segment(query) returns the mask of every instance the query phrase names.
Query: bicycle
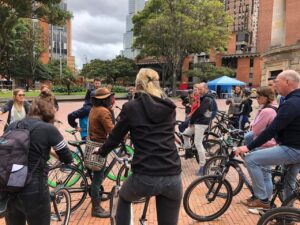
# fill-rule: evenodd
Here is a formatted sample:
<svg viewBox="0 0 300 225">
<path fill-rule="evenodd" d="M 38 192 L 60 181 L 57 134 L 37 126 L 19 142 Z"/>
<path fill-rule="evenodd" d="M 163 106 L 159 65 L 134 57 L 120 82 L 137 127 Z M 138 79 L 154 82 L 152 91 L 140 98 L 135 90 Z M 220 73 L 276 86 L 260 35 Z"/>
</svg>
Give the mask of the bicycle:
<svg viewBox="0 0 300 225">
<path fill-rule="evenodd" d="M 61 225 L 68 225 L 71 213 L 71 197 L 69 191 L 65 188 L 60 188 L 58 189 L 54 189 L 56 190 L 50 192 L 51 209 L 51 213 L 50 215 L 51 221 L 57 221 L 62 222 Z"/>
<path fill-rule="evenodd" d="M 276 224 L 283 225 L 287 225 L 296 224 L 300 223 L 300 210 L 292 207 L 282 207 L 278 208 L 272 209 L 268 211 L 263 215 L 262 215 L 257 224 L 258 225 Z"/>
<path fill-rule="evenodd" d="M 80 166 L 76 165 L 69 165 L 59 164 L 51 168 L 49 172 L 48 184 L 50 187 L 54 187 L 61 186 L 67 188 L 70 193 L 72 197 L 71 211 L 73 212 L 80 207 L 90 192 L 90 185 L 91 185 L 88 181 L 87 176 L 92 181 L 92 172 L 84 167 L 83 161 L 81 160 Z M 112 151 L 109 157 L 111 161 L 107 160 L 107 162 L 104 173 L 104 178 L 109 178 L 109 174 L 115 169 L 113 177 L 115 177 L 114 181 L 116 181 L 117 177 L 115 174 L 118 174 L 119 168 L 115 168 L 118 163 L 118 157 L 127 156 L 131 156 L 132 154 L 128 154 L 127 149 L 124 143 L 122 143 L 120 148 Z M 107 200 L 110 196 L 110 192 L 105 192 L 103 186 L 101 186 L 100 191 L 100 195 L 102 196 L 102 200 Z M 126 177 L 121 177 L 118 179 L 122 180 L 126 179 Z"/>
<path fill-rule="evenodd" d="M 179 156 L 181 157 L 185 157 L 185 159 L 192 158 L 196 157 L 195 158 L 198 164 L 199 164 L 199 156 L 196 148 L 194 142 L 194 135 L 190 136 L 184 134 L 176 130 L 175 131 L 174 133 L 175 137 L 175 143 L 178 153 Z M 190 138 L 191 148 L 189 152 L 184 148 L 184 141 L 183 136 L 191 137 Z M 178 126 L 184 121 L 176 121 L 176 125 Z"/>
<path fill-rule="evenodd" d="M 56 188 L 52 190 L 50 190 L 50 205 L 51 203 L 50 217 L 51 221 L 54 221 L 56 225 L 58 224 L 57 222 L 62 225 L 68 225 L 71 213 L 71 199 L 70 194 L 67 189 L 63 188 Z M 3 202 L 3 208 L 1 208 L 0 218 L 4 217 L 6 213 L 8 202 L 12 199 L 13 199 L 15 194 L 9 194 L 7 195 L 2 197 L 1 201 Z"/>
<path fill-rule="evenodd" d="M 221 159 L 213 175 L 209 175 L 196 179 L 189 185 L 184 194 L 183 202 L 186 213 L 192 218 L 198 221 L 209 221 L 217 218 L 226 212 L 231 203 L 234 194 L 239 193 L 244 183 L 248 188 L 253 196 L 254 193 L 250 182 L 247 178 L 239 165 L 244 162 L 235 158 L 234 151 L 233 151 L 227 156 L 215 156 Z M 272 173 L 275 181 L 274 186 L 274 190 L 272 198 L 270 202 L 271 207 L 276 207 L 275 202 L 277 197 L 282 200 L 283 185 L 287 170 L 278 166 L 273 170 L 264 169 L 268 172 Z M 226 177 L 230 168 L 234 168 L 239 175 L 239 181 L 237 186 L 233 191 L 231 185 Z M 213 212 L 214 208 L 218 211 Z M 197 206 L 193 205 L 197 202 Z M 212 206 L 212 204 L 216 204 L 216 206 Z M 199 212 L 195 210 L 200 209 Z M 215 159 L 212 158 L 211 161 Z"/>
</svg>

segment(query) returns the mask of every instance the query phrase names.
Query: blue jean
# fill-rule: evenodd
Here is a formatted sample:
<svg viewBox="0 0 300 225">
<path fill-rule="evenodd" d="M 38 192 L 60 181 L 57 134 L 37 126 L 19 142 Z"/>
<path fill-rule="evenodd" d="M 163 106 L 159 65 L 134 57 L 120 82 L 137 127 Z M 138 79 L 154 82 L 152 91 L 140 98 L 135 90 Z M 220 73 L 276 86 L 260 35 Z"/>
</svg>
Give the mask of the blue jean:
<svg viewBox="0 0 300 225">
<path fill-rule="evenodd" d="M 264 180 L 265 189 L 269 200 L 272 197 L 273 191 L 272 175 L 271 172 L 272 167 L 271 165 L 269 166 L 264 166 L 262 169 Z M 245 145 L 247 145 L 251 143 L 253 141 L 254 137 L 254 133 L 253 131 L 249 131 L 244 135 L 244 139 Z M 252 151 L 262 150 L 261 149 L 263 148 L 257 148 L 253 150 Z M 256 197 L 258 197 L 257 195 Z"/>
<path fill-rule="evenodd" d="M 260 199 L 264 199 L 268 198 L 268 194 L 265 183 L 264 178 L 264 171 L 263 167 L 267 166 L 276 165 L 289 165 L 287 173 L 284 180 L 284 200 L 291 194 L 292 194 L 292 190 L 295 186 L 296 177 L 299 171 L 300 167 L 299 162 L 300 164 L 300 150 L 281 145 L 280 145 L 269 148 L 262 149 L 252 152 L 245 157 L 245 164 L 252 180 L 254 193 L 256 197 Z"/>
<path fill-rule="evenodd" d="M 116 216 L 116 225 L 130 225 L 130 218 L 131 202 L 139 199 L 144 197 L 156 196 L 156 206 L 158 225 L 175 225 L 178 223 L 178 219 L 182 195 L 183 194 L 181 177 L 180 175 L 166 176 L 151 176 L 139 174 L 134 174 L 128 178 L 121 187 Z"/>
</svg>

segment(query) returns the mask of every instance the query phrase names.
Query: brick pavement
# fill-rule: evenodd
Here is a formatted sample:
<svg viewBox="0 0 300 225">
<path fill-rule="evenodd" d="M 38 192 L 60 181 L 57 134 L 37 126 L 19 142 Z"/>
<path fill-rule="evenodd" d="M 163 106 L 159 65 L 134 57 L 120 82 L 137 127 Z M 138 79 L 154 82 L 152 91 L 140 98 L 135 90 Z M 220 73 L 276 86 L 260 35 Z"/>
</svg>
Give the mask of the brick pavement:
<svg viewBox="0 0 300 225">
<path fill-rule="evenodd" d="M 179 225 L 205 224 L 206 225 L 211 224 L 218 225 L 229 224 L 233 225 L 252 224 L 256 224 L 258 216 L 249 214 L 246 207 L 240 204 L 239 201 L 248 197 L 250 192 L 244 187 L 239 195 L 235 196 L 227 212 L 217 219 L 213 221 L 200 223 L 190 218 L 185 212 L 182 205 L 180 212 L 179 219 Z M 70 225 L 109 225 L 110 223 L 109 219 L 100 219 L 91 217 L 91 209 L 90 198 L 87 198 L 83 205 L 76 212 L 72 214 Z M 68 141 L 74 139 L 63 131 L 68 128 L 66 115 L 70 112 L 78 108 L 82 105 L 82 102 L 65 102 L 60 104 L 60 109 L 57 114 L 57 118 L 65 123 L 58 126 Z M 183 184 L 184 190 L 196 178 L 195 173 L 199 167 L 194 159 L 186 160 L 182 158 L 182 171 Z M 147 215 L 148 225 L 153 225 L 157 224 L 155 202 L 154 198 L 152 198 L 149 207 Z M 133 212 L 135 219 L 135 224 L 138 224 L 138 217 L 142 214 L 143 204 L 133 204 Z M 226 106 L 224 100 L 218 100 L 219 109 L 225 110 Z M 106 190 L 110 190 L 113 184 L 111 181 L 106 180 L 104 184 Z M 177 119 L 183 119 L 184 113 L 182 109 L 177 109 Z M 4 219 L 0 219 L 0 225 L 5 225 Z M 108 202 L 104 202 L 104 207 L 108 210 Z M 121 106 L 124 101 L 117 101 L 117 105 Z M 0 115 L 0 119 L 6 118 L 7 115 Z M 0 130 L 3 130 L 3 125 L 0 123 Z M 181 103 L 176 102 L 178 106 Z M 252 114 L 255 114 L 255 109 Z M 50 224 L 56 224 L 55 222 Z M 116 114 L 118 113 L 116 109 Z"/>
</svg>

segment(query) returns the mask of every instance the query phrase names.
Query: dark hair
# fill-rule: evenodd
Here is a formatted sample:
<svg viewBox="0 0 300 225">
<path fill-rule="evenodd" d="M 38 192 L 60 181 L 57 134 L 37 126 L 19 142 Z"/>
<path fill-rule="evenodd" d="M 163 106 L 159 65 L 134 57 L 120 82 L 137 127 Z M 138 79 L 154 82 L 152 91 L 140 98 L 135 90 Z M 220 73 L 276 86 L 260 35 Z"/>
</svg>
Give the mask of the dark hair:
<svg viewBox="0 0 300 225">
<path fill-rule="evenodd" d="M 92 98 L 92 105 L 96 107 L 101 106 L 108 108 L 110 108 L 112 104 L 112 100 L 110 95 L 108 98 L 102 99 L 93 98 L 92 96 L 91 100 Z"/>
<path fill-rule="evenodd" d="M 28 114 L 28 117 L 37 117 L 44 121 L 45 122 L 53 122 L 55 117 L 55 111 L 52 103 L 41 98 L 35 98 L 32 103 Z"/>
<path fill-rule="evenodd" d="M 275 94 L 272 88 L 268 86 L 261 86 L 263 87 L 259 87 L 257 90 L 257 95 L 266 97 L 267 98 L 267 102 L 266 105 L 268 105 L 274 101 L 275 99 Z"/>
<path fill-rule="evenodd" d="M 101 79 L 99 77 L 95 77 L 94 80 L 95 81 L 100 81 L 101 83 Z"/>
</svg>

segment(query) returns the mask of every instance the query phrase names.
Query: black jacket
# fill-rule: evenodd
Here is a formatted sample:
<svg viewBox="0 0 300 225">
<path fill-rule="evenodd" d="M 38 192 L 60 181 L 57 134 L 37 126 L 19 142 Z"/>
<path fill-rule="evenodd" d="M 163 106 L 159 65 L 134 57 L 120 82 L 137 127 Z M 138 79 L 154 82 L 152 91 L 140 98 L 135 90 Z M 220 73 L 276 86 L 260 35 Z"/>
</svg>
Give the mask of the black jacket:
<svg viewBox="0 0 300 225">
<path fill-rule="evenodd" d="M 259 147 L 263 144 L 269 140 L 274 137 L 279 144 L 298 149 L 300 150 L 300 89 L 296 89 L 290 93 L 285 97 L 285 102 L 278 107 L 277 115 L 269 126 L 252 142 L 247 146 L 250 150 Z"/>
<path fill-rule="evenodd" d="M 208 125 L 210 122 L 212 115 L 213 104 L 214 96 L 209 92 L 207 93 L 201 97 L 200 98 L 200 105 L 197 109 L 192 115 L 190 120 L 190 124 L 199 124 Z"/>
<path fill-rule="evenodd" d="M 107 140 L 100 150 L 100 155 L 106 157 L 112 149 L 118 146 L 122 139 L 127 133 L 129 130 L 131 139 L 133 143 L 135 151 L 132 163 L 132 171 L 136 173 L 154 176 L 163 176 L 176 175 L 181 173 L 181 163 L 176 148 L 174 134 L 175 129 L 176 107 L 173 102 L 168 99 L 162 99 L 145 94 L 140 94 L 137 98 L 124 104 L 119 117 L 120 119 Z"/>
</svg>

